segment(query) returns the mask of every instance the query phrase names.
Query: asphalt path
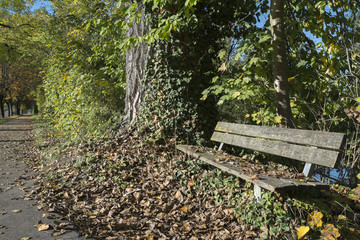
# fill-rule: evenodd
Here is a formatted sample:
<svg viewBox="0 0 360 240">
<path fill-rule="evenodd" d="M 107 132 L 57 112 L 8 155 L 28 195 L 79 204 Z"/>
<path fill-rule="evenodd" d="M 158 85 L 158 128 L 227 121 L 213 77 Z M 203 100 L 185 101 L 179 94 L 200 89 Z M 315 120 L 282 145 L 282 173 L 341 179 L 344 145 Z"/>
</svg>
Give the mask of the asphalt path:
<svg viewBox="0 0 360 240">
<path fill-rule="evenodd" d="M 0 240 L 26 240 L 77 239 L 87 239 L 79 233 L 74 225 L 68 222 L 58 215 L 54 213 L 39 210 L 36 201 L 28 194 L 37 188 L 34 182 L 35 173 L 25 165 L 25 159 L 30 157 L 28 150 L 28 146 L 32 141 L 30 133 L 32 129 L 32 120 L 31 116 L 22 116 L 12 119 L 0 125 Z"/>
</svg>

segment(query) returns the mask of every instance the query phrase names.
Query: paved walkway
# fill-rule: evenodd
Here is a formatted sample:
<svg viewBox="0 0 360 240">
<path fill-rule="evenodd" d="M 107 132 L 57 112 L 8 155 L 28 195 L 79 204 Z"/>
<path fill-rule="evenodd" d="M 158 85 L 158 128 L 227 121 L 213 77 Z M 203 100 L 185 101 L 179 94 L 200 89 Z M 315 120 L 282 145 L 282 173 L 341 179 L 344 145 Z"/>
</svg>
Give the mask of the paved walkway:
<svg viewBox="0 0 360 240">
<path fill-rule="evenodd" d="M 30 134 L 33 119 L 29 116 L 23 116 L 10 120 L 0 125 L 0 240 L 25 240 L 32 239 L 37 240 L 66 239 L 86 239 L 76 231 L 74 226 L 63 220 L 56 214 L 38 210 L 36 201 L 26 196 L 31 191 L 36 188 L 31 177 L 34 174 L 23 162 L 29 155 L 27 151 L 27 146 L 32 140 Z M 40 231 L 33 225 L 40 224 L 44 225 L 37 225 L 46 229 L 49 223 L 49 230 Z M 54 216 L 54 219 L 49 219 L 50 216 Z"/>
</svg>

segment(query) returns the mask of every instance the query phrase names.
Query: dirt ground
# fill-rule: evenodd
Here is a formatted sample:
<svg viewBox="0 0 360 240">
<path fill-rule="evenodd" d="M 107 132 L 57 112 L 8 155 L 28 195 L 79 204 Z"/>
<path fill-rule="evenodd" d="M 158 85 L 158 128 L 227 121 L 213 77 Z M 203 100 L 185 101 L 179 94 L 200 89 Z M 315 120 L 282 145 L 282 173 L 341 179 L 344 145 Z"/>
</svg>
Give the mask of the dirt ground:
<svg viewBox="0 0 360 240">
<path fill-rule="evenodd" d="M 64 220 L 56 214 L 39 210 L 35 201 L 28 194 L 37 187 L 33 181 L 35 173 L 25 165 L 25 161 L 34 157 L 29 150 L 33 140 L 31 137 L 32 125 L 32 116 L 21 116 L 10 120 L 0 125 L 0 240 L 21 240 L 34 239 L 38 240 L 59 239 L 84 239 L 72 224 Z M 67 226 L 60 229 L 59 226 Z"/>
</svg>

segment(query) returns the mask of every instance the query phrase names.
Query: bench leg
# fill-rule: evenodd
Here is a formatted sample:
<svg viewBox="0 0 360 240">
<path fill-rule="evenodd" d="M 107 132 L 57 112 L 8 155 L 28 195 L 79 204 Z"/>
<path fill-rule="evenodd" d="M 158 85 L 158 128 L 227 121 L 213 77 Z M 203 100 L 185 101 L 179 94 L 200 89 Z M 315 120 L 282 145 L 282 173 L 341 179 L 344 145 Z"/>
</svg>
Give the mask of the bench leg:
<svg viewBox="0 0 360 240">
<path fill-rule="evenodd" d="M 258 184 L 254 184 L 254 194 L 256 199 L 259 200 L 261 197 L 261 188 Z"/>
<path fill-rule="evenodd" d="M 218 151 L 221 151 L 222 147 L 223 147 L 224 143 L 220 143 L 220 145 L 218 149 Z"/>
<path fill-rule="evenodd" d="M 303 173 L 305 177 L 312 177 L 312 176 L 314 172 L 315 165 L 310 163 L 306 162 L 303 170 Z"/>
</svg>

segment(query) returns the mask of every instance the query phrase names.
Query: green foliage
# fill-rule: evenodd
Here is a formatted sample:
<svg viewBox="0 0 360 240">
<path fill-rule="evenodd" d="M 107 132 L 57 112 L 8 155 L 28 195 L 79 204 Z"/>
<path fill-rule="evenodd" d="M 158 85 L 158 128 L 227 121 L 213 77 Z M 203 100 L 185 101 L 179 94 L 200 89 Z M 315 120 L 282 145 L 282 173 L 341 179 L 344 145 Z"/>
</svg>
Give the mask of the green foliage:
<svg viewBox="0 0 360 240">
<path fill-rule="evenodd" d="M 257 201 L 252 197 L 248 197 L 249 192 L 244 192 L 242 195 L 244 200 L 236 207 L 234 211 L 239 217 L 240 221 L 248 225 L 252 226 L 256 229 L 260 229 L 264 232 L 262 235 L 262 239 L 276 238 L 277 239 L 281 237 L 286 239 L 286 235 L 291 235 L 291 222 L 292 216 L 285 210 L 288 203 L 279 201 L 275 197 L 273 193 L 266 192 L 262 194 L 262 198 Z"/>
<path fill-rule="evenodd" d="M 203 101 L 199 101 L 202 95 L 202 91 L 210 85 L 219 61 L 217 59 L 218 51 L 224 47 L 224 39 L 234 33 L 238 34 L 245 26 L 235 27 L 228 22 L 235 23 L 239 17 L 246 17 L 245 13 L 238 11 L 253 7 L 253 3 L 245 3 L 241 1 L 232 1 L 232 5 L 222 2 L 209 0 L 196 2 L 184 1 L 177 4 L 170 4 L 171 1 L 158 2 L 154 1 L 152 6 L 147 7 L 152 16 L 150 23 L 152 29 L 157 29 L 148 34 L 155 38 L 147 67 L 147 73 L 143 82 L 146 91 L 144 104 L 140 118 L 147 129 L 155 133 L 157 138 L 166 138 L 170 136 L 178 136 L 180 140 L 190 143 L 195 142 L 199 143 L 202 138 L 208 139 L 216 122 L 217 111 L 214 106 L 215 100 L 211 97 Z M 167 32 L 169 37 L 168 41 L 162 41 L 157 39 L 168 39 L 158 34 L 163 30 Z M 185 12 L 185 18 L 177 22 L 180 18 Z M 192 8 L 187 13 L 186 8 Z M 209 115 L 214 116 L 209 119 Z"/>
<path fill-rule="evenodd" d="M 102 136 L 111 133 L 113 125 L 119 121 L 125 93 L 124 77 L 125 51 L 119 48 L 120 42 L 112 39 L 121 39 L 125 35 L 115 27 L 125 18 L 111 2 L 94 1 L 89 4 L 85 1 L 76 1 L 66 4 L 61 1 L 57 1 L 53 3 L 57 14 L 46 27 L 48 34 L 44 41 L 50 51 L 49 55 L 43 62 L 44 83 L 38 97 L 44 116 L 52 121 L 55 130 L 54 134 L 69 138 L 75 141 Z"/>
<path fill-rule="evenodd" d="M 353 118 L 347 118 L 343 110 L 353 108 L 355 111 L 359 103 L 355 100 L 359 97 L 358 75 L 354 73 L 359 71 L 359 47 L 357 43 L 359 39 L 359 7 L 353 0 L 346 3 L 322 1 L 301 1 L 293 0 L 286 3 L 285 29 L 287 49 L 287 59 L 289 66 L 290 103 L 297 128 L 310 129 L 325 131 L 347 132 L 349 136 L 348 154 L 343 160 L 343 169 L 349 172 L 352 184 L 360 166 L 358 159 L 357 147 L 359 128 L 359 122 Z M 218 59 L 222 64 L 213 80 L 212 85 L 203 91 L 203 101 L 211 96 L 216 97 L 221 120 L 274 126 L 282 121 L 276 115 L 276 106 L 275 91 L 271 75 L 272 69 L 272 61 L 271 57 L 272 47 L 267 17 L 269 5 L 264 4 L 256 5 L 251 14 L 258 18 L 244 23 L 247 28 L 240 37 L 233 37 L 229 39 L 225 48 L 218 50 Z"/>
</svg>

